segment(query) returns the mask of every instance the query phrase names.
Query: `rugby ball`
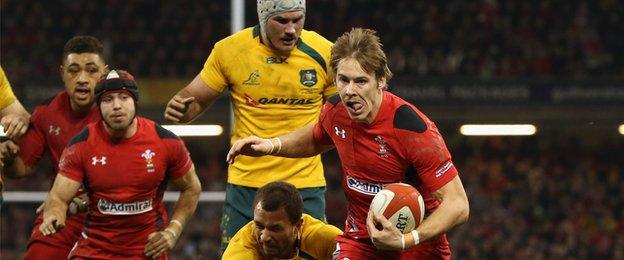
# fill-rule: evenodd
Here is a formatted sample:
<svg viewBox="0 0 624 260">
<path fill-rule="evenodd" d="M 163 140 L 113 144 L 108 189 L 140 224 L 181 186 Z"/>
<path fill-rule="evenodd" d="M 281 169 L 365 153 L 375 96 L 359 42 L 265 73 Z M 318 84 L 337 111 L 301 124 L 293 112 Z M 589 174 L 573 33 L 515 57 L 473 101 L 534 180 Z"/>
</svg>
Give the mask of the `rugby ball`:
<svg viewBox="0 0 624 260">
<path fill-rule="evenodd" d="M 409 233 L 421 223 L 424 217 L 425 209 L 424 201 L 419 191 L 410 185 L 402 183 L 393 183 L 385 186 L 384 189 L 377 193 L 370 204 L 370 210 L 381 213 L 396 227 L 403 233 Z"/>
</svg>

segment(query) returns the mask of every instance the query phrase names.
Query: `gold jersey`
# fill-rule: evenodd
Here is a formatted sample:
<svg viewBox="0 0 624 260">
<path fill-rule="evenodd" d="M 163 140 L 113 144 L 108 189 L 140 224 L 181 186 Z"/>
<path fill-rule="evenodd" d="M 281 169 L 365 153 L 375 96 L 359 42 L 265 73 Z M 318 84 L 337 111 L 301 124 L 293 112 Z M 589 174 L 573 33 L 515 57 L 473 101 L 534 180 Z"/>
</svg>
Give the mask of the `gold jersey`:
<svg viewBox="0 0 624 260">
<path fill-rule="evenodd" d="M 342 231 L 336 227 L 318 220 L 311 216 L 304 213 L 302 217 L 303 221 L 298 240 L 296 243 L 295 257 L 291 259 L 331 259 L 336 244 L 335 240 L 337 236 L 341 235 Z M 239 230 L 236 234 L 230 241 L 223 255 L 222 259 L 244 260 L 259 259 L 264 259 L 260 253 L 260 247 L 254 234 L 254 222 L 251 221 Z"/>
<path fill-rule="evenodd" d="M 13 92 L 10 84 L 2 67 L 0 65 L 0 110 L 5 108 L 10 105 L 14 102 L 16 98 Z"/>
<path fill-rule="evenodd" d="M 247 28 L 216 43 L 203 68 L 200 75 L 206 85 L 218 92 L 229 90 L 234 112 L 234 121 L 231 139 L 232 143 L 241 138 L 254 135 L 264 138 L 270 138 L 285 134 L 307 125 L 315 123 L 319 119 L 320 110 L 325 99 L 337 92 L 329 72 L 329 58 L 332 43 L 315 32 L 303 30 L 296 47 L 287 58 L 282 58 L 261 42 L 260 31 L 258 26 L 252 28 Z M 320 156 L 293 159 L 270 156 L 256 157 L 238 156 L 233 164 L 229 166 L 228 183 L 242 186 L 259 188 L 269 182 L 279 180 L 288 182 L 299 188 L 321 187 L 326 185 Z"/>
</svg>

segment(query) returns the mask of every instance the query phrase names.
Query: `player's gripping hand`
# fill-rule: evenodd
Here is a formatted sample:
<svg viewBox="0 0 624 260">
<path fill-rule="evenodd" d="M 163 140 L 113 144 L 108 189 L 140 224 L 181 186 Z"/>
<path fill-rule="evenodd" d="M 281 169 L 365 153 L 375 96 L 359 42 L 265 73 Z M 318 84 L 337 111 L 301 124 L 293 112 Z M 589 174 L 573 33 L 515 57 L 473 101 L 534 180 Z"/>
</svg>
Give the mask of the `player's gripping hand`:
<svg viewBox="0 0 624 260">
<path fill-rule="evenodd" d="M 173 249 L 177 241 L 178 235 L 176 232 L 169 228 L 165 229 L 166 230 L 151 233 L 148 237 L 148 242 L 145 247 L 144 254 L 148 257 L 155 258 L 160 256 L 168 250 Z"/>
<path fill-rule="evenodd" d="M 0 119 L 0 125 L 4 127 L 5 136 L 10 139 L 14 139 L 21 136 L 25 134 L 28 128 L 29 124 L 28 119 L 22 116 L 10 114 L 5 116 Z"/>
<path fill-rule="evenodd" d="M 369 210 L 367 218 L 367 226 L 368 232 L 372 242 L 376 247 L 377 249 L 384 250 L 403 250 L 404 246 L 402 240 L 405 239 L 403 234 L 386 218 L 383 215 Z M 381 230 L 378 229 L 377 226 L 381 226 Z"/>
<path fill-rule="evenodd" d="M 45 237 L 46 236 L 51 235 L 62 230 L 65 226 L 65 214 L 58 214 L 57 211 L 44 211 L 43 217 L 43 221 L 39 228 L 39 229 Z"/>
<path fill-rule="evenodd" d="M 4 167 L 5 164 L 14 158 L 14 157 L 19 151 L 19 146 L 14 143 L 13 141 L 9 140 L 5 141 L 0 143 L 0 167 Z"/>
<path fill-rule="evenodd" d="M 195 101 L 195 97 L 182 97 L 176 94 L 168 103 L 165 110 L 164 115 L 165 119 L 172 122 L 177 123 L 183 123 L 187 121 L 184 117 L 190 105 Z"/>
<path fill-rule="evenodd" d="M 241 154 L 244 155 L 257 157 L 265 155 L 276 154 L 281 148 L 281 142 L 279 138 L 267 139 L 260 138 L 256 136 L 249 136 L 235 142 L 230 149 L 226 157 L 226 161 L 231 165 L 234 161 L 235 157 Z"/>
</svg>

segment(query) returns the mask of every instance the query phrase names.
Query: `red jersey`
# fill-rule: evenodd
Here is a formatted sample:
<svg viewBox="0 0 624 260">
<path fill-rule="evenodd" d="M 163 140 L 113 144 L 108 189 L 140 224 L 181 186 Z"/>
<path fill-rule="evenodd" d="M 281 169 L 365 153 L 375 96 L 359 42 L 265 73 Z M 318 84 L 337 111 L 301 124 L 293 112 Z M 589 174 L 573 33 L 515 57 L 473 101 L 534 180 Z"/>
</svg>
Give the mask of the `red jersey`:
<svg viewBox="0 0 624 260">
<path fill-rule="evenodd" d="M 51 175 L 52 180 L 58 171 L 58 164 L 61 154 L 67 143 L 89 123 L 100 120 L 101 116 L 96 106 L 88 114 L 80 116 L 75 115 L 71 108 L 69 96 L 66 91 L 62 91 L 47 102 L 36 107 L 31 117 L 31 125 L 25 136 L 21 139 L 19 144 L 20 148 L 19 155 L 26 165 L 35 166 L 42 157 L 45 151 L 50 152 L 54 167 L 54 171 Z"/>
<path fill-rule="evenodd" d="M 348 203 L 348 213 L 346 221 L 345 236 L 357 239 L 369 239 L 366 223 L 366 219 L 370 204 L 375 194 L 384 188 L 385 184 L 400 182 L 409 183 L 419 190 L 425 202 L 427 215 L 436 209 L 440 203 L 431 194 L 453 179 L 458 173 L 451 160 L 450 154 L 435 124 L 411 104 L 392 94 L 384 91 L 380 110 L 371 124 L 356 122 L 350 118 L 343 103 L 337 95 L 330 98 L 325 104 L 318 123 L 314 127 L 313 133 L 315 142 L 326 145 L 335 145 L 341 161 L 343 170 L 343 179 L 342 184 Z"/>
<path fill-rule="evenodd" d="M 142 255 L 149 233 L 163 230 L 168 222 L 168 218 L 162 200 L 168 181 L 182 177 L 191 169 L 192 163 L 188 152 L 182 140 L 172 133 L 148 119 L 137 117 L 137 132 L 129 139 L 113 140 L 104 128 L 104 121 L 90 124 L 78 135 L 70 143 L 63 153 L 59 167 L 59 174 L 82 183 L 89 196 L 89 210 L 82 237 L 71 255 L 80 256 L 81 248 L 97 248 L 106 251 L 130 255 Z"/>
<path fill-rule="evenodd" d="M 50 154 L 54 168 L 49 175 L 50 179 L 54 179 L 58 170 L 58 163 L 63 150 L 71 139 L 77 134 L 89 123 L 97 121 L 101 118 L 98 108 L 94 106 L 86 115 L 79 116 L 74 114 L 71 108 L 69 95 L 66 91 L 62 91 L 43 104 L 36 106 L 31 118 L 29 129 L 19 142 L 20 149 L 18 155 L 27 165 L 35 167 L 46 151 Z M 84 221 L 85 214 L 82 213 L 77 215 L 68 217 L 65 228 L 55 236 L 43 236 L 39 230 L 39 226 L 43 221 L 41 213 L 38 215 L 35 221 L 29 244 L 36 241 L 65 248 L 68 253 L 79 237 Z"/>
</svg>

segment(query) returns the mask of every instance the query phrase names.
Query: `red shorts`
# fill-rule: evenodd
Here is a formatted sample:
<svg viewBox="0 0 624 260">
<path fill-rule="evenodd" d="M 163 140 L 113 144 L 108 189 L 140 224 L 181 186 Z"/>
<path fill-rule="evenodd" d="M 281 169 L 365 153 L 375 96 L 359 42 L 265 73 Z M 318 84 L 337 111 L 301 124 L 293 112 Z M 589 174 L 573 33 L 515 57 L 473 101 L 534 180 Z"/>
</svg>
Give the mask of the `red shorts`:
<svg viewBox="0 0 624 260">
<path fill-rule="evenodd" d="M 451 259 L 451 252 L 448 241 L 445 234 L 444 234 L 434 239 L 422 243 L 417 246 L 402 252 L 396 251 L 382 251 L 377 249 L 368 238 L 364 239 L 354 239 L 345 235 L 341 235 L 336 238 L 337 243 L 333 258 L 334 260 L 361 259 L 389 260 L 394 259 Z"/>
<path fill-rule="evenodd" d="M 67 259 L 77 260 L 82 259 L 106 259 L 115 260 L 119 259 L 130 260 L 141 260 L 148 259 L 144 254 L 137 254 L 133 255 L 123 254 L 125 252 L 121 252 L 100 248 L 90 243 L 85 239 L 81 239 L 71 251 Z M 164 260 L 168 260 L 167 252 L 166 252 L 157 258 L 149 258 L 149 259 Z"/>
<path fill-rule="evenodd" d="M 45 259 L 64 259 L 66 258 L 78 239 L 80 238 L 86 215 L 86 213 L 82 213 L 74 216 L 67 216 L 66 225 L 61 231 L 52 235 L 45 236 L 39 231 L 39 227 L 43 221 L 42 214 L 37 215 L 35 222 L 24 259 L 28 260 Z"/>
</svg>

